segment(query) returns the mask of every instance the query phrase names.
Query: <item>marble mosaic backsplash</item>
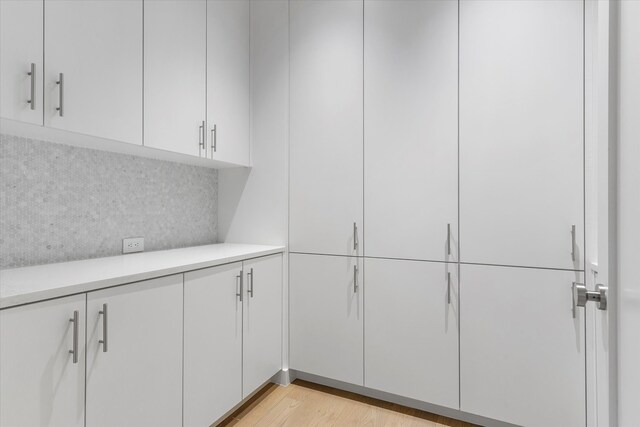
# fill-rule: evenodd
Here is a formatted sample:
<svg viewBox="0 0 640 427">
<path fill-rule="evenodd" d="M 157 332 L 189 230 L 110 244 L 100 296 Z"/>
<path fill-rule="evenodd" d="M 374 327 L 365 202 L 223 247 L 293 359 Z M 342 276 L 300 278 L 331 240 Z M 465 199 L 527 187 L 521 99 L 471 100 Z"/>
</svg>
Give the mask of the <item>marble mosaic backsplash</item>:
<svg viewBox="0 0 640 427">
<path fill-rule="evenodd" d="M 122 253 L 122 239 L 126 237 L 145 237 L 145 251 L 158 250 L 215 243 L 217 239 L 217 203 L 218 175 L 216 170 L 176 163 L 107 152 L 0 134 L 0 269 L 117 255 Z"/>
</svg>

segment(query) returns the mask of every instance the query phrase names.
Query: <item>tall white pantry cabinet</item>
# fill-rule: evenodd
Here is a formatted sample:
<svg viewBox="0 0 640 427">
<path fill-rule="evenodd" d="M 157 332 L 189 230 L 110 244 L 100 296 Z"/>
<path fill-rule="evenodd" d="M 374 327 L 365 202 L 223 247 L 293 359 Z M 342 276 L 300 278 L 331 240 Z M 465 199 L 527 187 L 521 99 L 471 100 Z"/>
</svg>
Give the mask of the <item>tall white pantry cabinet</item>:
<svg viewBox="0 0 640 427">
<path fill-rule="evenodd" d="M 376 0 L 328 2 L 310 0 L 291 2 L 290 26 L 291 48 L 290 265 L 291 369 L 516 424 L 579 426 L 585 425 L 585 332 L 584 311 L 572 316 L 571 284 L 584 280 L 583 3 L 569 0 L 508 2 L 491 0 L 450 2 Z M 532 303 L 525 300 L 531 288 L 542 286 L 547 297 Z M 546 413 L 529 410 L 531 401 L 544 402 Z M 322 349 L 341 348 L 340 354 Z"/>
</svg>

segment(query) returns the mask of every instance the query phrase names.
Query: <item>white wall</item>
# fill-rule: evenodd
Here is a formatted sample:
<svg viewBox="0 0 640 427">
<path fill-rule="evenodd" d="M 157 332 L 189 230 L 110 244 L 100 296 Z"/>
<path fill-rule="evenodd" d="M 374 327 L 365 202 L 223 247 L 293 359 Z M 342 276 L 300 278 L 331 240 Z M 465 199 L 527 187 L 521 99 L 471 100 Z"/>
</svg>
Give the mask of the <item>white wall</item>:
<svg viewBox="0 0 640 427">
<path fill-rule="evenodd" d="M 624 427 L 640 426 L 640 413 L 638 406 L 640 399 L 640 282 L 638 276 L 638 264 L 640 260 L 640 24 L 640 1 L 625 0 L 619 2 L 619 31 L 618 38 L 619 48 L 618 75 L 618 257 L 619 309 L 619 347 L 618 370 L 619 426 Z"/>
</svg>

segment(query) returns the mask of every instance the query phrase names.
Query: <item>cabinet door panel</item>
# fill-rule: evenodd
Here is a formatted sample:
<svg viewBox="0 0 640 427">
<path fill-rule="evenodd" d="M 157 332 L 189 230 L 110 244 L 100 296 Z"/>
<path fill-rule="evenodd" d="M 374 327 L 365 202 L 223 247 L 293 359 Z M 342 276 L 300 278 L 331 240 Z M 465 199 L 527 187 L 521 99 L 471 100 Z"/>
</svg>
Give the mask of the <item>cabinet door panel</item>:
<svg viewBox="0 0 640 427">
<path fill-rule="evenodd" d="M 185 273 L 184 306 L 184 426 L 210 426 L 242 400 L 242 316 L 243 304 L 237 295 L 242 267 L 241 262 L 228 265 Z"/>
<path fill-rule="evenodd" d="M 578 309 L 576 318 L 572 318 L 572 281 L 581 281 L 582 273 L 551 270 L 462 265 L 461 270 L 460 303 L 461 307 L 460 334 L 461 410 L 495 419 L 526 426 L 585 426 L 585 327 L 584 310 Z"/>
<path fill-rule="evenodd" d="M 457 264 L 375 259 L 366 259 L 365 264 L 367 280 L 366 287 L 365 328 L 365 386 L 371 388 L 439 405 L 457 409 L 459 404 L 458 381 L 458 307 Z"/>
<path fill-rule="evenodd" d="M 467 262 L 572 269 L 583 269 L 584 242 L 583 163 L 583 1 L 472 1 L 462 0 L 460 4 L 460 222 L 462 241 L 461 260 Z M 576 225 L 576 248 L 572 248 L 571 225 Z"/>
<path fill-rule="evenodd" d="M 351 257 L 290 254 L 290 348 L 291 368 L 297 370 L 353 384 L 363 385 L 363 309 L 362 258 Z M 354 277 L 354 269 L 357 265 L 357 277 Z M 356 278 L 358 287 L 354 288 L 354 278 Z"/>
<path fill-rule="evenodd" d="M 243 263 L 245 277 L 243 351 L 243 398 L 249 395 L 281 370 L 282 364 L 282 255 L 276 255 L 269 257 L 261 258 Z"/>
<path fill-rule="evenodd" d="M 43 125 L 43 95 L 42 84 L 43 62 L 43 0 L 1 0 L 0 6 L 0 117 Z M 35 102 L 33 111 L 29 102 L 32 96 L 31 88 L 33 76 Z M 35 64 L 35 75 L 30 77 L 31 64 Z"/>
<path fill-rule="evenodd" d="M 363 200 L 363 10 L 362 1 L 334 1 L 312 0 L 291 2 L 290 9 L 290 104 L 290 246 L 292 251 L 301 252 L 348 255 L 354 255 L 353 228 L 354 221 L 362 230 Z"/>
<path fill-rule="evenodd" d="M 209 143 L 207 147 L 208 157 L 241 165 L 250 165 L 249 123 L 250 43 L 250 6 L 248 0 L 208 0 L 207 5 L 207 118 Z M 215 153 L 213 149 L 213 128 L 215 124 Z"/>
<path fill-rule="evenodd" d="M 197 156 L 205 156 L 204 150 L 199 144 L 207 133 L 202 131 L 201 126 L 206 117 L 206 0 L 164 0 L 162 1 L 146 1 L 144 13 L 144 145 L 169 151 Z"/>
<path fill-rule="evenodd" d="M 0 311 L 0 425 L 9 427 L 51 426 L 84 427 L 85 371 L 85 294 L 7 309 Z M 73 336 L 74 324 L 68 320 L 74 317 L 74 311 L 78 311 L 78 362 L 73 364 L 73 355 L 68 352 L 73 349 Z"/>
<path fill-rule="evenodd" d="M 365 5 L 364 83 L 365 115 L 365 205 L 366 219 L 365 254 L 369 256 L 445 261 L 456 259 L 458 186 L 457 150 L 458 108 L 457 99 L 458 75 L 458 2 L 438 1 L 367 1 Z M 447 223 L 451 230 L 450 239 L 451 257 L 447 250 Z"/>
<path fill-rule="evenodd" d="M 182 364 L 183 310 L 183 275 L 174 275 L 128 285 L 116 287 L 89 293 L 87 301 L 87 372 L 86 425 L 92 427 L 132 426 L 177 426 L 182 424 Z M 104 339 L 104 316 L 99 313 L 103 308 L 103 304 L 107 304 L 107 352 L 99 341 Z"/>
<path fill-rule="evenodd" d="M 141 145 L 142 139 L 143 17 L 143 0 L 82 1 L 70 0 L 45 0 L 45 39 L 46 43 L 45 58 L 46 68 L 45 85 L 46 93 L 45 126 Z M 63 100 L 63 116 L 56 110 L 60 105 L 59 72 L 64 74 Z"/>
</svg>

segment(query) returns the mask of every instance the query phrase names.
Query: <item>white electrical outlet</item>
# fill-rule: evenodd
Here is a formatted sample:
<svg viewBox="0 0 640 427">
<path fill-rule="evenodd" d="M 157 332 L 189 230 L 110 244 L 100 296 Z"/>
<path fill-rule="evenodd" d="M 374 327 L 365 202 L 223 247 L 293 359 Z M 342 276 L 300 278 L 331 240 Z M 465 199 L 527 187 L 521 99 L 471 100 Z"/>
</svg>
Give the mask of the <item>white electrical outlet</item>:
<svg viewBox="0 0 640 427">
<path fill-rule="evenodd" d="M 122 253 L 124 254 L 144 251 L 144 237 L 137 237 L 135 238 L 123 238 L 123 246 Z"/>
</svg>

